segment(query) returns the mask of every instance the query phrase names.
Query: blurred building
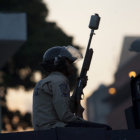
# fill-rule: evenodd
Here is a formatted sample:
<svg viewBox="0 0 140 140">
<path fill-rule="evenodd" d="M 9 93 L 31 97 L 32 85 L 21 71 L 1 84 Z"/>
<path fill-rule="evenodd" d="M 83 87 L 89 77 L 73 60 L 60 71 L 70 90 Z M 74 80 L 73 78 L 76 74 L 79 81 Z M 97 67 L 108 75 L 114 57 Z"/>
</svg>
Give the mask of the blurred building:
<svg viewBox="0 0 140 140">
<path fill-rule="evenodd" d="M 88 114 L 87 116 L 89 121 L 94 121 L 100 123 L 107 123 L 106 120 L 107 115 L 109 114 L 111 110 L 110 106 L 111 105 L 103 101 L 105 98 L 109 97 L 108 90 L 108 88 L 104 85 L 100 85 L 98 89 L 87 99 L 87 114 Z"/>
<path fill-rule="evenodd" d="M 0 13 L 0 68 L 2 68 L 6 62 L 10 59 L 11 56 L 15 54 L 15 53 L 22 45 L 26 40 L 27 38 L 27 33 L 26 14 L 22 13 L 11 13 L 13 14 L 7 13 Z M 1 103 L 0 105 L 0 131 L 1 129 Z"/>
<path fill-rule="evenodd" d="M 26 28 L 27 28 L 26 21 L 26 14 L 22 13 L 11 13 L 13 14 L 0 13 L 0 61 L 0 68 L 4 65 L 9 58 L 17 51 L 22 44 L 26 41 L 27 37 Z"/>
<path fill-rule="evenodd" d="M 89 109 L 92 110 L 93 114 L 89 113 L 87 115 L 90 120 L 100 122 L 100 119 L 94 117 L 96 113 L 99 114 L 99 111 L 102 112 L 102 110 L 107 110 L 108 112 L 108 114 L 106 114 L 104 119 L 106 123 L 110 125 L 114 129 L 123 129 L 127 128 L 127 126 L 125 118 L 124 110 L 130 106 L 131 106 L 131 96 L 130 81 L 130 77 L 132 76 L 136 77 L 135 76 L 140 73 L 140 63 L 139 65 L 140 57 L 140 53 L 132 51 L 129 51 L 130 48 L 135 41 L 140 39 L 140 37 L 126 36 L 124 39 L 121 52 L 119 64 L 118 63 L 118 68 L 114 76 L 114 83 L 108 86 L 106 90 L 101 93 L 104 94 L 104 96 L 103 98 L 97 96 L 100 96 L 101 92 L 100 89 L 99 89 L 93 93 L 93 94 L 87 101 L 87 108 L 91 108 Z M 99 100 L 99 97 L 100 99 L 96 105 L 102 104 L 102 109 L 98 110 L 98 113 L 95 109 L 94 102 L 96 99 Z M 137 43 L 137 46 L 140 46 L 140 44 Z M 108 92 L 108 95 L 110 96 L 107 96 L 106 92 Z M 95 97 L 94 95 L 95 93 L 96 95 Z M 94 100 L 93 97 L 93 95 L 94 96 Z M 104 105 L 105 103 L 106 105 L 106 106 Z"/>
</svg>

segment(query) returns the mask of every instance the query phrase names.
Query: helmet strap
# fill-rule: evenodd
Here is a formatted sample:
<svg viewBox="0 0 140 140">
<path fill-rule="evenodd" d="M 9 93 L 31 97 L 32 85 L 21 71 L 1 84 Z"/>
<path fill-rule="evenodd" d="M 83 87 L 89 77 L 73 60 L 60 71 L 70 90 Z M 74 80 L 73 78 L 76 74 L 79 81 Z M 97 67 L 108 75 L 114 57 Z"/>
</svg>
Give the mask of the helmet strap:
<svg viewBox="0 0 140 140">
<path fill-rule="evenodd" d="M 55 56 L 54 63 L 55 66 L 58 65 L 59 61 L 57 56 L 56 58 Z"/>
</svg>

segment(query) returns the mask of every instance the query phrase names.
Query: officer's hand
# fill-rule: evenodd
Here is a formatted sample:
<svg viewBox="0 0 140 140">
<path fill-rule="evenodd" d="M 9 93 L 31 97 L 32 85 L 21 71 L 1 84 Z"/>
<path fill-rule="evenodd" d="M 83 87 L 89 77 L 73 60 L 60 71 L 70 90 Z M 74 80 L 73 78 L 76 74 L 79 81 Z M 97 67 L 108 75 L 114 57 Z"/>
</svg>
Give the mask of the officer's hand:
<svg viewBox="0 0 140 140">
<path fill-rule="evenodd" d="M 87 84 L 88 76 L 86 76 L 81 79 L 82 80 L 83 88 L 85 88 Z"/>
</svg>

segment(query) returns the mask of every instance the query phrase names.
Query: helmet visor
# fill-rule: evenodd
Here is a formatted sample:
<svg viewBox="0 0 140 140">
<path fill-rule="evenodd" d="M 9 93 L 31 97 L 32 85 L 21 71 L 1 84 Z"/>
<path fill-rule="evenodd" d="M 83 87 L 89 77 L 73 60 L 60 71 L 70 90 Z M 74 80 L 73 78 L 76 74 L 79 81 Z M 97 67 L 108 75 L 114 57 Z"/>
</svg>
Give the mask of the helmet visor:
<svg viewBox="0 0 140 140">
<path fill-rule="evenodd" d="M 72 46 L 66 46 L 65 48 L 72 56 L 75 60 L 74 62 L 83 58 L 83 57 L 80 51 Z"/>
</svg>

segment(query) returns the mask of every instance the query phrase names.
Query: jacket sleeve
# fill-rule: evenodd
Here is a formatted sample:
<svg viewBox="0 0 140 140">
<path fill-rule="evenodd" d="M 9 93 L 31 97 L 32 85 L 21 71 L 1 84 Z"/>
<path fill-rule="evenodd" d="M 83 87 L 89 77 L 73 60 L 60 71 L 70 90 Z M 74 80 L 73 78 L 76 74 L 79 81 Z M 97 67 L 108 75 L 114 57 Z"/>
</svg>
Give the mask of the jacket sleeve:
<svg viewBox="0 0 140 140">
<path fill-rule="evenodd" d="M 70 94 L 69 85 L 66 81 L 61 79 L 62 80 L 58 80 L 58 79 L 52 82 L 53 103 L 53 104 L 58 116 L 61 121 L 65 122 L 69 122 L 78 120 L 78 116 L 77 118 L 70 110 L 69 104 L 70 102 Z"/>
</svg>

